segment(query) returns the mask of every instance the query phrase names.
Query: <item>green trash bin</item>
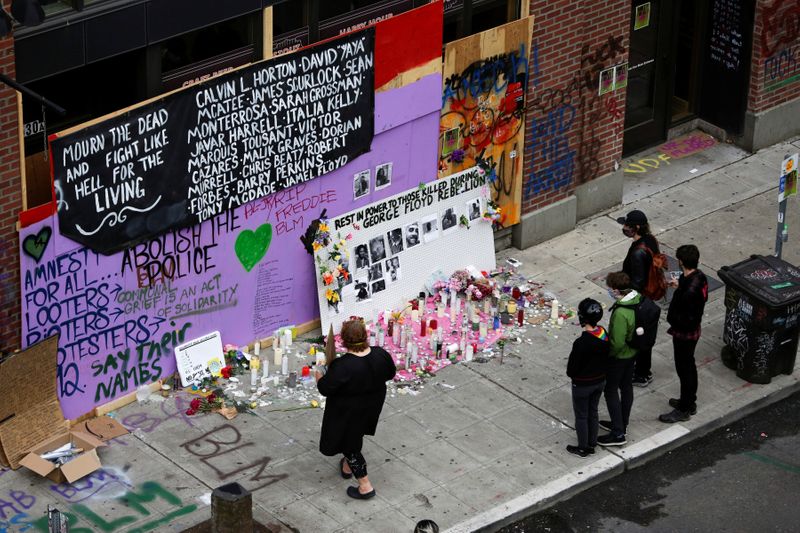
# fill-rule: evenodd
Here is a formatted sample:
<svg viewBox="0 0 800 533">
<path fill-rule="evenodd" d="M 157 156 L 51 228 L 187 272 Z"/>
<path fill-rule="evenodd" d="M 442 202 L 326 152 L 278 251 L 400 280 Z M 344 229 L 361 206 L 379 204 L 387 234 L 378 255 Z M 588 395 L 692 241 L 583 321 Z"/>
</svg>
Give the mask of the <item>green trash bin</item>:
<svg viewBox="0 0 800 533">
<path fill-rule="evenodd" d="M 724 345 L 721 355 L 723 363 L 729 368 L 736 370 L 737 376 L 750 382 L 761 384 L 769 383 L 775 375 L 792 373 L 797 354 L 800 312 L 800 269 L 776 257 L 753 255 L 748 259 L 731 266 L 725 266 L 717 273 L 726 284 L 725 299 L 726 313 L 723 336 Z"/>
</svg>

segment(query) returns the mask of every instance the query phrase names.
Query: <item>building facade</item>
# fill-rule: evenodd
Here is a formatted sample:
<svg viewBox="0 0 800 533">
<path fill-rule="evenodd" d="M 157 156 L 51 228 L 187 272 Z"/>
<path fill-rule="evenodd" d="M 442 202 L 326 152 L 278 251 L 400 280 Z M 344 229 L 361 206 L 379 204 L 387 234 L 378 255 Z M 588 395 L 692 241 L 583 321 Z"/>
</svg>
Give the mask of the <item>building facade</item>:
<svg viewBox="0 0 800 533">
<path fill-rule="evenodd" d="M 504 174 L 521 164 L 518 222 L 498 231 L 499 242 L 524 248 L 570 230 L 580 220 L 621 202 L 623 180 L 618 168 L 623 157 L 664 142 L 676 128 L 699 127 L 752 151 L 797 134 L 800 111 L 800 8 L 795 0 L 606 0 L 444 0 L 443 46 L 533 15 L 533 31 L 525 48 L 524 143 L 497 171 L 502 184 L 514 179 Z M 2 73 L 68 110 L 63 116 L 4 85 L 0 89 L 0 207 L 0 350 L 9 351 L 21 346 L 20 287 L 18 224 L 52 209 L 53 195 L 46 136 L 241 66 L 345 33 L 429 3 L 425 0 L 172 0 L 164 3 L 151 0 L 41 1 L 48 17 L 39 27 L 18 27 L 0 42 Z"/>
</svg>

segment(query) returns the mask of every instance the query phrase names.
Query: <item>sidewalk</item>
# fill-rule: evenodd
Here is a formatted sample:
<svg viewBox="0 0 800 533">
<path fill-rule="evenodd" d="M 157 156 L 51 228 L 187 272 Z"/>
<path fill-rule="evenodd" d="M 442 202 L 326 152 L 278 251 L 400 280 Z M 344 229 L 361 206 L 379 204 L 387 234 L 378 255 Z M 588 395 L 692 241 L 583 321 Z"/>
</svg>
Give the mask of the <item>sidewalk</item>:
<svg viewBox="0 0 800 533">
<path fill-rule="evenodd" d="M 699 381 L 698 413 L 689 422 L 667 426 L 656 419 L 668 410 L 667 399 L 678 394 L 670 337 L 663 326 L 653 353 L 654 382 L 646 389 L 636 389 L 627 446 L 599 452 L 586 460 L 565 453 L 564 446 L 575 442 L 569 380 L 565 374 L 567 354 L 580 329 L 567 322 L 560 330 L 529 327 L 519 344 L 509 343 L 502 366 L 497 359 L 447 367 L 417 394 L 388 396 L 376 437 L 366 440 L 364 453 L 378 497 L 362 503 L 344 495 L 348 483 L 336 474 L 338 459 L 323 457 L 317 450 L 322 411 L 318 409 L 278 412 L 258 408 L 255 416 L 241 415 L 230 422 L 217 415 L 184 416 L 190 398 L 175 395 L 162 403 L 132 404 L 114 413 L 132 432 L 99 452 L 105 468 L 71 487 L 55 485 L 24 470 L 0 472 L 0 531 L 20 531 L 45 516 L 48 503 L 73 514 L 72 531 L 178 531 L 209 518 L 211 489 L 236 480 L 253 492 L 255 518 L 275 531 L 328 532 L 411 532 L 418 519 L 433 518 L 445 531 L 495 530 L 517 517 L 569 496 L 796 391 L 800 370 L 774 378 L 769 385 L 749 385 L 721 363 L 724 287 L 711 292 L 697 354 Z M 800 150 L 800 139 L 749 155 L 724 143 L 652 168 L 637 164 L 649 154 L 623 162 L 622 168 L 648 170 L 626 173 L 625 205 L 583 223 L 574 231 L 524 251 L 512 249 L 497 253 L 498 265 L 511 256 L 522 262 L 521 271 L 553 292 L 563 304 L 573 308 L 586 296 L 611 304 L 605 289 L 587 277 L 622 261 L 629 244 L 614 219 L 634 208 L 644 209 L 665 251 L 671 255 L 680 244 L 695 243 L 701 249 L 701 268 L 714 278 L 718 269 L 755 253 L 770 254 L 774 245 L 778 170 L 783 154 Z M 793 231 L 800 227 L 800 206 L 795 196 L 788 203 L 789 241 L 784 248 L 784 260 L 800 264 L 800 251 Z"/>
</svg>

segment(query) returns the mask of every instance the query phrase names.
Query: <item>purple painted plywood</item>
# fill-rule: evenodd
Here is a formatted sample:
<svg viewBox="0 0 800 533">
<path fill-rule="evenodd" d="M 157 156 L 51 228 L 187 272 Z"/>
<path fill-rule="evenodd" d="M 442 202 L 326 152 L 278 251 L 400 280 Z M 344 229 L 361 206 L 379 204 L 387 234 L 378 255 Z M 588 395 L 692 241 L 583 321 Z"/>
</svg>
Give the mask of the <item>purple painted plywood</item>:
<svg viewBox="0 0 800 533">
<path fill-rule="evenodd" d="M 323 208 L 333 217 L 436 178 L 436 172 L 441 76 L 431 75 L 409 86 L 376 94 L 376 132 L 371 151 L 331 174 L 248 204 L 196 226 L 169 233 L 115 255 L 101 256 L 60 235 L 54 216 L 20 231 L 23 322 L 23 344 L 27 346 L 59 332 L 58 388 L 65 417 L 74 418 L 100 405 L 174 372 L 173 346 L 219 329 L 224 343 L 243 344 L 268 335 L 280 325 L 304 323 L 319 317 L 313 263 L 299 239 Z M 392 185 L 353 201 L 353 174 L 370 168 L 374 180 L 376 165 L 392 162 Z"/>
</svg>

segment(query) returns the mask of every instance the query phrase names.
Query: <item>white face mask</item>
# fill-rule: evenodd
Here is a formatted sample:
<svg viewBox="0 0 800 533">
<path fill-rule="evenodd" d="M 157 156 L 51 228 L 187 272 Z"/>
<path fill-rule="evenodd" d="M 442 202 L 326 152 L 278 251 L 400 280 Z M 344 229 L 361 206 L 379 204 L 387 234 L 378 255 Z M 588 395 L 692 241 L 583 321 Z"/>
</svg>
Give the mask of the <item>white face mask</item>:
<svg viewBox="0 0 800 533">
<path fill-rule="evenodd" d="M 607 290 L 608 294 L 611 298 L 611 299 L 615 301 L 619 299 L 620 295 L 618 291 L 614 289 L 608 288 Z"/>
</svg>

